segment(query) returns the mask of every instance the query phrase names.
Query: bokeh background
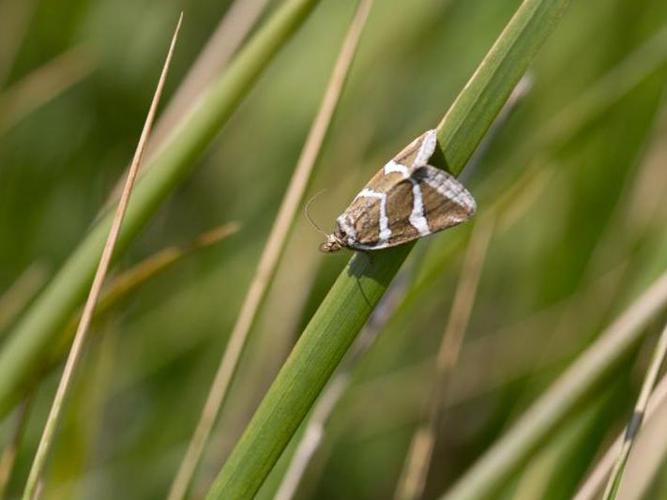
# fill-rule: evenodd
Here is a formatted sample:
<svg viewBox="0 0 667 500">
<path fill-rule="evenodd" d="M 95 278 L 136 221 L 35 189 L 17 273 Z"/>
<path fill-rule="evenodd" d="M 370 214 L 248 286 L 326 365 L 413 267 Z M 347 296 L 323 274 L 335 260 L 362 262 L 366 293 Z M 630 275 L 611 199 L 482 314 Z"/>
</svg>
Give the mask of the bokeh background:
<svg viewBox="0 0 667 500">
<path fill-rule="evenodd" d="M 531 67 L 531 88 L 499 125 L 465 181 L 478 200 L 480 215 L 506 200 L 494 230 L 458 368 L 453 376 L 424 497 L 437 498 L 667 265 L 667 116 L 664 95 L 667 72 L 667 4 L 662 0 L 575 0 Z M 119 272 L 170 245 L 185 245 L 202 232 L 235 220 L 242 230 L 223 241 L 192 254 L 140 287 L 96 323 L 49 466 L 45 498 L 163 498 L 182 456 L 317 107 L 356 2 L 323 0 L 305 25 L 273 61 L 186 182 L 168 200 L 116 266 Z M 19 282 L 27 301 L 49 280 L 87 232 L 131 159 L 179 10 L 186 16 L 163 100 L 166 104 L 229 7 L 230 1 L 192 0 L 1 0 L 0 5 L 0 287 L 12 301 Z M 374 171 L 414 136 L 436 125 L 520 3 L 516 0 L 377 0 L 309 191 L 327 190 L 312 204 L 311 215 L 327 231 L 335 218 Z M 353 370 L 353 384 L 334 412 L 324 442 L 305 476 L 298 498 L 391 498 L 413 433 L 429 391 L 435 355 L 446 324 L 470 228 L 471 224 L 419 242 L 406 265 L 408 279 L 420 284 L 386 324 L 377 342 Z M 193 498 L 204 493 L 312 313 L 350 256 L 317 253 L 322 236 L 299 215 L 197 479 Z M 557 433 L 547 439 L 514 481 L 501 487 L 497 498 L 568 498 L 630 414 L 656 335 L 647 335 L 645 343 L 626 358 Z M 10 496 L 20 493 L 61 369 L 48 375 L 32 398 L 27 425 L 8 490 Z M 667 495 L 665 464 L 644 491 L 647 499 Z M 15 421 L 9 418 L 3 426 L 5 445 Z M 1 331 L 8 332 L 18 316 L 11 315 Z M 279 3 L 272 0 L 258 23 Z"/>
</svg>

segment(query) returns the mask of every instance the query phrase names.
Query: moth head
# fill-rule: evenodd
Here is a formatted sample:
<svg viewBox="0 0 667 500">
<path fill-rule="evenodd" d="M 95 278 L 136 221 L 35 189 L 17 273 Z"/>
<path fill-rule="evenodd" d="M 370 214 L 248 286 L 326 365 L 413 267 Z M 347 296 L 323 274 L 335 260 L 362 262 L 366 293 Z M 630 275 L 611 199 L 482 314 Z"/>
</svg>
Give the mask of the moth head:
<svg viewBox="0 0 667 500">
<path fill-rule="evenodd" d="M 332 253 L 338 251 L 344 246 L 339 238 L 334 234 L 329 234 L 326 241 L 320 245 L 319 250 L 324 253 Z"/>
</svg>

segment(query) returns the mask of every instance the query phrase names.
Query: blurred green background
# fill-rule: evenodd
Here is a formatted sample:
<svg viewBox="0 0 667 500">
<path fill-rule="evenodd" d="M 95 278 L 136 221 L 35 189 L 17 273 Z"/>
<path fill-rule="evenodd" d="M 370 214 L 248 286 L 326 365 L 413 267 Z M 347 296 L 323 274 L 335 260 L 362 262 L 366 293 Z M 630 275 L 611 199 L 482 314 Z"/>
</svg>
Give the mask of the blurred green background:
<svg viewBox="0 0 667 500">
<path fill-rule="evenodd" d="M 662 0 L 576 0 L 533 64 L 531 89 L 499 128 L 478 164 L 465 176 L 483 214 L 529 170 L 533 172 L 496 227 L 429 475 L 426 498 L 437 498 L 666 264 L 667 118 L 664 98 L 667 64 L 667 4 Z M 86 353 L 49 468 L 45 498 L 163 498 L 184 451 L 329 75 L 355 2 L 323 0 L 300 32 L 276 58 L 202 160 L 194 175 L 166 202 L 118 265 L 120 271 L 165 247 L 188 242 L 204 231 L 233 220 L 243 225 L 239 234 L 194 254 L 140 288 L 95 326 L 95 335 Z M 56 271 L 89 228 L 132 156 L 179 10 L 185 17 L 163 103 L 168 101 L 231 2 L 143 0 L 1 0 L 0 15 L 0 290 L 8 290 L 29 269 L 37 287 Z M 326 230 L 371 174 L 409 140 L 438 122 L 520 3 L 516 0 L 378 0 L 374 7 L 309 193 L 327 189 L 312 206 L 312 216 Z M 323 446 L 307 473 L 298 498 L 391 498 L 428 389 L 430 372 L 450 307 L 469 226 L 420 241 L 407 266 L 414 269 L 436 262 L 419 294 L 389 321 L 378 341 L 354 372 L 354 384 L 335 412 Z M 199 475 L 192 497 L 203 494 L 299 334 L 350 254 L 322 255 L 316 251 L 322 236 L 299 216 Z M 577 445 L 567 447 L 549 474 L 559 479 L 537 498 L 567 498 L 631 413 L 652 339 L 590 398 L 570 427 Z M 58 378 L 52 373 L 36 393 L 9 492 L 20 493 Z M 66 88 L 24 114 L 18 104 L 42 91 L 24 79 L 55 83 L 38 73 L 50 64 Z M 532 498 L 521 481 L 531 475 L 528 465 L 515 483 L 505 485 L 497 498 Z M 553 450 L 562 434 L 557 434 L 539 450 Z M 646 495 L 665 493 L 658 482 Z M 8 437 L 12 420 L 2 427 Z"/>
</svg>

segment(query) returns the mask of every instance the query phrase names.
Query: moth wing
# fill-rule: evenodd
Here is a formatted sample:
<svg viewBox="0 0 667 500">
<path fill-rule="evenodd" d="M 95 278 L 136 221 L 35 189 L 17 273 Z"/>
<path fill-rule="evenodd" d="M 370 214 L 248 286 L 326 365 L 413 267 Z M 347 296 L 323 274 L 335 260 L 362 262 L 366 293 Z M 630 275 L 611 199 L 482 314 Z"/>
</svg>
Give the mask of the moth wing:
<svg viewBox="0 0 667 500">
<path fill-rule="evenodd" d="M 352 202 L 341 217 L 346 226 L 354 232 L 356 241 L 347 241 L 350 247 L 364 250 L 379 249 L 390 247 L 407 241 L 406 239 L 400 240 L 394 234 L 403 234 L 402 225 L 399 221 L 406 209 L 408 216 L 412 201 L 412 183 L 397 172 L 388 174 L 381 168 Z M 415 234 L 412 239 L 419 237 L 418 233 L 412 229 Z M 404 229 L 410 232 L 410 227 Z"/>
<path fill-rule="evenodd" d="M 415 139 L 392 159 L 399 164 L 404 165 L 411 169 L 418 168 L 426 165 L 428 161 L 435 151 L 437 143 L 436 130 L 429 130 L 424 133 Z"/>
<path fill-rule="evenodd" d="M 354 238 L 348 241 L 349 246 L 356 248 L 383 248 L 376 245 L 380 242 L 380 231 L 379 226 L 381 207 L 380 199 L 376 198 L 362 196 L 358 196 L 350 205 L 342 216 L 342 220 L 349 229 L 345 233 L 354 233 Z"/>
<path fill-rule="evenodd" d="M 405 243 L 427 235 L 431 232 L 423 219 L 421 225 L 414 215 L 415 207 L 415 201 L 419 204 L 419 195 L 415 196 L 415 182 L 411 176 L 396 183 L 388 193 L 387 206 L 387 211 L 391 233 L 389 240 L 385 246 L 390 247 Z"/>
<path fill-rule="evenodd" d="M 419 185 L 422 197 L 423 213 L 431 233 L 438 232 L 466 221 L 474 215 L 476 210 L 476 202 L 470 192 L 454 177 L 445 171 L 429 165 L 415 169 L 411 177 Z"/>
<path fill-rule="evenodd" d="M 381 208 L 382 204 L 381 199 L 361 196 L 354 201 L 346 212 L 357 232 L 358 239 L 351 247 L 369 250 L 388 248 L 412 241 L 432 233 L 428 226 L 425 218 L 420 219 L 415 216 L 415 199 L 421 207 L 421 191 L 416 193 L 418 182 L 411 177 L 403 178 L 397 175 L 383 177 L 374 183 L 369 184 L 381 189 L 375 192 L 382 193 L 386 196 L 384 212 Z M 383 237 L 381 229 L 383 225 L 381 221 L 384 214 L 386 218 L 387 235 Z M 362 193 L 368 190 L 367 187 Z"/>
<path fill-rule="evenodd" d="M 474 215 L 476 208 L 475 200 L 466 188 L 454 177 L 445 171 L 429 165 L 425 165 L 414 169 L 409 177 L 403 178 L 395 174 L 383 175 L 380 171 L 376 176 L 352 203 L 346 211 L 345 216 L 354 229 L 357 237 L 356 241 L 350 243 L 350 247 L 365 250 L 372 250 L 393 247 L 448 228 L 464 222 Z M 384 238 L 381 230 L 383 215 L 388 232 Z M 386 196 L 384 211 L 382 207 L 381 196 Z"/>
</svg>

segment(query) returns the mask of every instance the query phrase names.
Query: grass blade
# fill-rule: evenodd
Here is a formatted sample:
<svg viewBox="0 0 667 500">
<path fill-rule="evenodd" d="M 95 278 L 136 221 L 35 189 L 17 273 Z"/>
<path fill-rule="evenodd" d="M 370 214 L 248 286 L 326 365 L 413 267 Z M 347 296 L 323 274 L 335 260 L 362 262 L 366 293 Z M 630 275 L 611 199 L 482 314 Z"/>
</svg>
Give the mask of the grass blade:
<svg viewBox="0 0 667 500">
<path fill-rule="evenodd" d="M 255 494 L 312 405 L 410 251 L 412 245 L 408 244 L 374 254 L 371 267 L 365 258 L 353 257 L 333 286 L 306 328 L 209 492 L 208 498 L 248 498 Z M 438 128 L 440 164 L 447 166 L 452 173 L 459 174 L 543 42 L 552 30 L 568 4 L 567 0 L 526 0 L 520 7 L 448 112 Z"/>
<path fill-rule="evenodd" d="M 663 330 L 657 344 L 648 370 L 645 377 L 632 417 L 627 425 L 624 440 L 616 462 L 611 472 L 603 498 L 605 500 L 611 500 L 616 498 L 618 493 L 626 464 L 632 447 L 636 437 L 641 427 L 647 408 L 648 402 L 654 387 L 661 367 L 667 354 L 667 325 Z"/>
<path fill-rule="evenodd" d="M 202 51 L 157 121 L 147 151 L 149 158 L 154 149 L 159 148 L 163 141 L 179 123 L 180 119 L 187 111 L 192 103 L 228 64 L 258 20 L 267 6 L 269 0 L 235 0 L 228 8 Z"/>
<path fill-rule="evenodd" d="M 556 150 L 612 106 L 616 102 L 658 71 L 664 64 L 667 54 L 667 27 L 659 31 L 597 80 L 584 92 L 576 98 L 535 133 L 535 138 L 526 142 L 525 147 L 520 147 L 505 164 L 507 165 L 530 164 L 520 179 L 501 189 L 494 188 L 494 191 L 504 192 L 503 197 L 497 204 L 498 209 L 508 212 L 522 212 L 514 210 L 517 190 L 528 188 L 530 183 L 539 184 L 544 188 L 549 183 L 545 181 L 549 170 L 556 170 L 544 155 L 544 151 L 550 152 Z M 429 287 L 439 275 L 435 271 L 443 266 L 449 255 L 443 257 L 427 260 L 425 271 L 420 273 L 419 279 L 410 292 L 406 296 L 407 301 L 411 303 L 423 293 L 427 293 Z M 506 226 L 499 217 L 499 226 Z M 538 197 L 539 187 L 533 196 Z M 515 218 L 510 214 L 509 219 Z"/>
<path fill-rule="evenodd" d="M 46 104 L 89 76 L 95 68 L 96 63 L 87 52 L 85 47 L 75 47 L 66 51 L 33 71 L 7 89 L 0 93 L 0 107 L 2 114 L 0 121 L 0 136 L 4 134 L 33 112 Z"/>
<path fill-rule="evenodd" d="M 411 271 L 404 269 L 394 281 L 389 289 L 373 312 L 364 328 L 356 339 L 349 352 L 324 390 L 314 407 L 310 417 L 290 459 L 276 493 L 272 498 L 276 500 L 291 500 L 295 497 L 300 483 L 313 457 L 324 440 L 327 425 L 340 400 L 346 393 L 352 381 L 353 371 L 370 349 L 401 301 L 406 290 Z"/>
<path fill-rule="evenodd" d="M 22 272 L 12 285 L 0 295 L 0 332 L 4 332 L 7 327 L 14 322 L 27 305 L 34 297 L 47 280 L 48 276 L 47 267 L 37 261 Z"/>
<path fill-rule="evenodd" d="M 474 303 L 483 266 L 494 229 L 495 222 L 492 216 L 488 216 L 477 223 L 469 243 L 448 321 L 442 337 L 431 385 L 431 394 L 426 404 L 423 420 L 413 435 L 395 495 L 396 500 L 414 500 L 422 498 L 435 443 L 441 407 L 448 394 L 448 385 L 450 377 L 458 363 L 459 355 Z"/>
<path fill-rule="evenodd" d="M 213 139 L 221 127 L 230 116 L 267 64 L 308 16 L 319 0 L 287 0 L 241 52 L 222 77 L 210 87 L 178 129 L 173 132 L 163 147 L 145 167 L 146 172 L 137 183 L 116 247 L 116 255 L 120 254 L 130 243 L 168 195 L 182 182 L 195 165 L 195 161 Z M 19 388 L 28 381 L 48 351 L 50 343 L 66 324 L 81 303 L 92 280 L 111 220 L 108 213 L 83 241 L 22 319 L 11 332 L 11 336 L 0 354 L 0 416 L 6 414 L 17 401 Z"/>
<path fill-rule="evenodd" d="M 145 259 L 114 277 L 104 289 L 98 301 L 93 321 L 106 314 L 113 309 L 124 299 L 130 295 L 148 281 L 166 271 L 196 251 L 214 244 L 237 232 L 240 227 L 238 223 L 231 222 L 200 234 L 197 238 L 184 246 L 171 246 L 163 249 Z M 51 364 L 55 365 L 59 363 L 71 338 L 75 333 L 80 316 L 76 315 L 65 328 L 58 345 L 50 357 Z"/>
<path fill-rule="evenodd" d="M 26 430 L 27 424 L 34 399 L 34 392 L 27 395 L 25 400 L 18 406 L 15 418 L 16 421 L 7 444 L 0 457 L 0 499 L 6 499 L 8 486 L 13 474 L 19 449 Z"/>
<path fill-rule="evenodd" d="M 146 150 L 147 161 L 151 159 L 156 150 L 160 148 L 168 137 L 178 125 L 182 117 L 188 114 L 192 106 L 205 90 L 226 67 L 245 39 L 266 7 L 269 0 L 237 0 L 228 7 L 218 25 L 213 33 L 157 120 Z M 117 201 L 124 179 L 120 178 L 115 188 L 111 194 L 104 209 Z"/>
<path fill-rule="evenodd" d="M 25 38 L 37 5 L 37 0 L 27 0 L 22 2 L 0 2 L 0 87 L 4 86 L 8 76 L 14 64 L 16 57 Z"/>
<path fill-rule="evenodd" d="M 604 455 L 598 462 L 596 466 L 573 498 L 573 500 L 591 500 L 598 498 L 604 484 L 605 479 L 614 465 L 614 461 L 621 451 L 624 439 L 624 435 L 619 435 Z M 667 402 L 667 376 L 664 376 L 658 384 L 650 399 L 646 412 L 646 421 L 650 422 L 656 411 Z"/>
<path fill-rule="evenodd" d="M 73 375 L 79 361 L 88 330 L 107 273 L 138 172 L 162 92 L 182 21 L 182 13 L 178 21 L 159 80 L 129 171 L 125 185 L 113 219 L 110 231 L 102 252 L 92 285 L 65 365 L 30 471 L 23 495 L 23 500 L 31 500 L 37 496 L 37 489 L 60 418 L 62 407 L 69 390 Z"/>
<path fill-rule="evenodd" d="M 492 492 L 494 487 L 510 476 L 529 456 L 542 440 L 571 412 L 578 402 L 596 386 L 620 358 L 641 338 L 642 330 L 667 304 L 667 273 L 663 273 L 601 336 L 577 360 L 521 417 L 508 432 L 483 455 L 446 494 L 444 499 L 473 499 L 484 498 Z"/>
<path fill-rule="evenodd" d="M 224 401 L 258 311 L 263 302 L 285 246 L 291 225 L 301 203 L 322 145 L 338 103 L 372 4 L 372 0 L 362 0 L 350 25 L 319 110 L 308 136 L 253 278 L 216 373 L 193 436 L 173 482 L 168 496 L 169 500 L 180 500 L 185 496 L 203 452 L 220 409 Z"/>
</svg>

